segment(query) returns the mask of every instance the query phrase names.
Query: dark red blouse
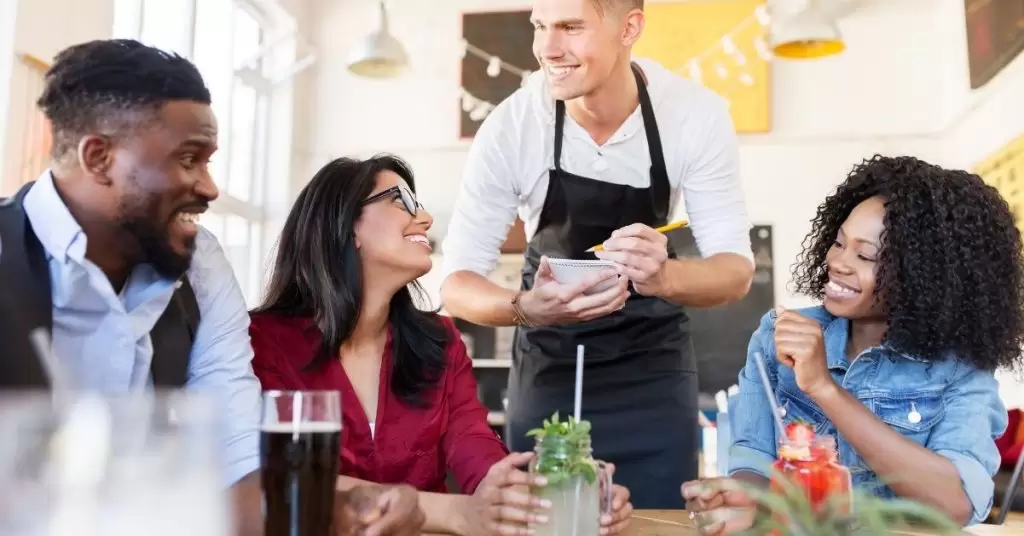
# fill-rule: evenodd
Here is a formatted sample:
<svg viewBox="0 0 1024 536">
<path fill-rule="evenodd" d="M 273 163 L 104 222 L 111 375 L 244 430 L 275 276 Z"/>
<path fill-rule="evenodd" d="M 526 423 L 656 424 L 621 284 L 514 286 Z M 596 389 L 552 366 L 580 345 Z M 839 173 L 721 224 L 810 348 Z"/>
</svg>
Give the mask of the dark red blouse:
<svg viewBox="0 0 1024 536">
<path fill-rule="evenodd" d="M 251 319 L 250 333 L 255 356 L 252 364 L 264 390 L 339 390 L 342 394 L 343 431 L 340 474 L 383 484 L 403 483 L 428 492 L 446 492 L 445 475 L 449 469 L 461 492 L 472 493 L 492 465 L 508 453 L 501 439 L 487 425 L 487 410 L 479 401 L 471 360 L 453 322 L 447 317 L 441 317 L 452 336 L 446 351 L 448 360 L 444 375 L 435 389 L 426 395 L 430 407 L 421 409 L 408 406 L 391 393 L 388 387 L 392 368 L 390 331 L 382 362 L 375 434 L 371 436 L 368 420 L 339 359 L 316 371 L 304 370 L 313 356 L 321 336 L 319 330 L 310 326 L 310 318 L 291 318 L 267 314 L 253 314 Z"/>
</svg>

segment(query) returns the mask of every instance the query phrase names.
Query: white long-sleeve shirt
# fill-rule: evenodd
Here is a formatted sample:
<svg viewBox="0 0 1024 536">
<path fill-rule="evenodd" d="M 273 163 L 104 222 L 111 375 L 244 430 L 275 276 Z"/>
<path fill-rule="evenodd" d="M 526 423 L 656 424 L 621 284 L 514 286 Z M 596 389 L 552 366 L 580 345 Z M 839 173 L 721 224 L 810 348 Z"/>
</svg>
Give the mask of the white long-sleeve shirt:
<svg viewBox="0 0 1024 536">
<path fill-rule="evenodd" d="M 527 241 L 535 234 L 548 189 L 548 171 L 553 167 L 555 107 L 542 72 L 537 72 L 517 91 L 498 105 L 483 122 L 470 148 L 459 195 L 443 246 L 442 278 L 463 269 L 487 276 L 495 267 L 499 257 L 499 251 L 517 214 L 523 221 Z M 739 175 L 738 142 L 726 101 L 718 95 L 671 72 L 653 60 L 637 59 L 645 74 L 661 138 L 672 194 L 669 212 L 677 218 L 687 217 L 701 255 L 705 257 L 729 251 L 753 259 L 749 236 L 749 223 Z M 649 188 L 651 161 L 639 105 L 605 144 L 599 147 L 582 127 L 566 114 L 561 162 L 565 171 L 596 180 Z"/>
</svg>

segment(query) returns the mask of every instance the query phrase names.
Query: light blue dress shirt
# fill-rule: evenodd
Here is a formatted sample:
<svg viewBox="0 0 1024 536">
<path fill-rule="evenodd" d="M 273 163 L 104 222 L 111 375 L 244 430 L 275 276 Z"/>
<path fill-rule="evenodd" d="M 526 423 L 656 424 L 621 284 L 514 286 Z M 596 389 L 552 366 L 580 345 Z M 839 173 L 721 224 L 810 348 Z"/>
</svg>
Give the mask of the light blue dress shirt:
<svg viewBox="0 0 1024 536">
<path fill-rule="evenodd" d="M 56 191 L 51 172 L 46 171 L 24 198 L 24 209 L 47 255 L 52 289 L 53 319 L 52 345 L 55 354 L 79 382 L 78 387 L 114 393 L 123 393 L 151 388 L 150 364 L 154 354 L 149 333 L 168 305 L 177 282 L 162 277 L 149 265 L 136 266 L 121 293 L 116 293 L 105 274 L 85 257 L 87 237 Z M 220 245 L 210 232 L 200 227 L 193 259 L 187 275 L 196 295 L 201 317 L 191 352 L 186 388 L 212 398 L 217 404 L 221 457 L 225 482 L 230 485 L 259 468 L 259 429 L 261 388 L 251 366 L 253 354 L 248 333 L 249 318 L 243 295 Z"/>
<path fill-rule="evenodd" d="M 972 524 L 984 522 L 992 506 L 994 490 L 993 477 L 999 468 L 1000 456 L 994 441 L 1006 430 L 1008 419 L 1006 409 L 999 397 L 998 385 L 993 372 L 980 370 L 955 357 L 933 362 L 897 352 L 886 346 L 869 348 L 852 360 L 846 358 L 849 320 L 831 315 L 822 306 L 798 310 L 801 314 L 822 324 L 828 366 L 836 382 L 855 396 L 881 420 L 908 439 L 950 460 L 960 474 L 964 490 L 973 507 Z M 798 388 L 793 370 L 778 363 L 774 345 L 775 311 L 768 311 L 750 340 L 747 363 L 739 376 L 739 394 L 731 398 L 729 405 L 732 440 L 729 456 L 729 475 L 745 470 L 767 475 L 769 466 L 776 458 L 777 440 L 773 420 L 754 359 L 761 355 L 785 422 L 800 420 L 813 424 L 817 434 L 837 437 L 839 461 L 851 470 L 853 484 L 860 491 L 893 498 L 894 493 L 865 462 L 820 408 Z"/>
</svg>

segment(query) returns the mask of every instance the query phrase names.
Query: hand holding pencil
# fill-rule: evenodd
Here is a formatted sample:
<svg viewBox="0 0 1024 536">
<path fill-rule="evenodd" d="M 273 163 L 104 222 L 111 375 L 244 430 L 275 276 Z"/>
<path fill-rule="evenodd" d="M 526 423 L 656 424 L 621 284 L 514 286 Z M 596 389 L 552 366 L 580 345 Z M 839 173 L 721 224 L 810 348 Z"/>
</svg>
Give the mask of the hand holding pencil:
<svg viewBox="0 0 1024 536">
<path fill-rule="evenodd" d="M 677 229 L 683 228 L 688 226 L 688 220 L 680 220 L 654 229 L 655 232 L 664 234 Z M 597 244 L 586 251 L 589 252 L 595 252 L 604 250 L 604 244 Z M 615 235 L 613 232 L 613 238 Z"/>
<path fill-rule="evenodd" d="M 602 244 L 591 249 L 598 258 L 614 262 L 621 274 L 629 279 L 638 293 L 645 295 L 658 295 L 664 288 L 662 278 L 663 268 L 668 258 L 668 240 L 664 233 L 688 225 L 684 220 L 655 229 L 643 224 L 633 224 L 614 231 L 611 237 Z"/>
</svg>

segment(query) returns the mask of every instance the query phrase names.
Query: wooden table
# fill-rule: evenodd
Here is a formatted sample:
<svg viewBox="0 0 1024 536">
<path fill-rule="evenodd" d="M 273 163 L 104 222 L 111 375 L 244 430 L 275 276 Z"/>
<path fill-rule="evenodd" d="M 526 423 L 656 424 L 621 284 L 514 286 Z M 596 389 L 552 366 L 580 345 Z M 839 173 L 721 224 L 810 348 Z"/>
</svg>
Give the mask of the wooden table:
<svg viewBox="0 0 1024 536">
<path fill-rule="evenodd" d="M 630 527 L 625 536 L 689 536 L 698 534 L 688 518 L 687 513 L 681 510 L 638 510 L 634 514 Z M 966 530 L 967 534 L 978 536 L 1024 536 L 1024 514 L 1011 513 L 1004 524 L 1000 526 L 992 525 L 977 525 Z M 927 536 L 923 533 L 908 533 L 902 533 L 908 536 Z"/>
<path fill-rule="evenodd" d="M 679 510 L 639 510 L 635 512 L 629 528 L 624 536 L 694 536 L 698 534 L 692 525 L 685 511 Z M 1019 536 L 1024 535 L 1024 514 L 1012 513 L 1008 516 L 1004 525 L 976 525 L 966 530 L 966 534 L 977 536 Z M 901 532 L 906 536 L 928 536 L 924 533 Z"/>
</svg>

